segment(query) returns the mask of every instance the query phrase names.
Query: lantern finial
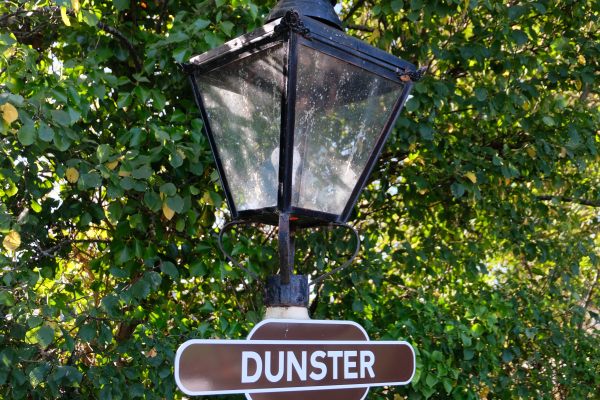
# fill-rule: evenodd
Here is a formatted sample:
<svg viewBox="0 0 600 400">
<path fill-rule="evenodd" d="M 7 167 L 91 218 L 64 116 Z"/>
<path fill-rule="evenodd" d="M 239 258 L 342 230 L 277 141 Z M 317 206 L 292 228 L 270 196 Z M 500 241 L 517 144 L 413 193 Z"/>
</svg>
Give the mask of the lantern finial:
<svg viewBox="0 0 600 400">
<path fill-rule="evenodd" d="M 282 17 L 290 10 L 295 10 L 301 14 L 302 16 L 311 17 L 338 29 L 342 29 L 342 23 L 335 11 L 333 6 L 336 4 L 336 0 L 280 0 L 267 17 L 266 22 L 269 22 Z"/>
</svg>

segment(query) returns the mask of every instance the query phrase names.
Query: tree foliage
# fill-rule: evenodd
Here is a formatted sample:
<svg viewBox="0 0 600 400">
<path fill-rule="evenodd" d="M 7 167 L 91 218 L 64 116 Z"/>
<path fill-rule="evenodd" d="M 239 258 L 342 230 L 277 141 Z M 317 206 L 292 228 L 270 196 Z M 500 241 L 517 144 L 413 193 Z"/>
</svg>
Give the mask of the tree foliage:
<svg viewBox="0 0 600 400">
<path fill-rule="evenodd" d="M 390 0 L 343 0 L 340 12 L 347 31 L 407 60 L 428 67 L 427 77 L 417 84 L 357 210 L 355 224 L 363 236 L 362 251 L 351 270 L 315 287 L 313 318 L 354 320 L 365 326 L 373 339 L 407 339 L 417 350 L 417 373 L 411 386 L 374 390 L 369 398 L 595 398 L 600 390 L 600 283 L 600 180 L 599 3 L 594 1 Z M 0 6 L 0 316 L 0 397 L 6 398 L 181 398 L 172 377 L 174 353 L 179 344 L 190 338 L 242 338 L 262 316 L 261 282 L 225 261 L 216 247 L 216 234 L 227 217 L 218 180 L 187 81 L 176 64 L 259 26 L 273 2 L 242 0 L 175 1 L 171 0 L 5 0 Z M 298 243 L 299 270 L 314 276 L 339 265 L 354 244 L 341 232 L 325 230 L 303 234 Z M 262 279 L 278 267 L 272 228 L 241 229 L 226 239 L 228 248 Z"/>
</svg>

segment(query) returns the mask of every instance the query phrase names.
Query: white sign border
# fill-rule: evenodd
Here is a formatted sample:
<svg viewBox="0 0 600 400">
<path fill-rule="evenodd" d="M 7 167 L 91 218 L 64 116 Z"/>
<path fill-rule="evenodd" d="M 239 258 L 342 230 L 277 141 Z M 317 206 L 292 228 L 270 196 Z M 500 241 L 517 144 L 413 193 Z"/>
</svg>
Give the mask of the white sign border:
<svg viewBox="0 0 600 400">
<path fill-rule="evenodd" d="M 413 347 L 407 341 L 347 341 L 307 340 L 233 340 L 211 339 L 192 339 L 185 342 L 178 348 L 175 359 L 175 378 L 177 385 L 181 391 L 187 395 L 192 396 L 230 394 L 291 392 L 323 390 L 362 388 L 405 385 L 411 382 L 416 371 L 416 359 Z M 407 345 L 410 349 L 413 356 L 413 372 L 408 380 L 396 382 L 384 382 L 372 383 L 319 386 L 299 386 L 279 388 L 248 389 L 205 391 L 191 391 L 185 388 L 182 384 L 179 377 L 179 360 L 183 351 L 192 344 L 215 344 L 244 345 L 248 344 L 252 345 L 263 344 L 275 345 L 279 344 L 296 345 L 313 345 L 316 343 L 322 343 L 325 345 L 363 345 L 367 344 L 372 345 L 387 345 L 400 344 Z"/>
</svg>

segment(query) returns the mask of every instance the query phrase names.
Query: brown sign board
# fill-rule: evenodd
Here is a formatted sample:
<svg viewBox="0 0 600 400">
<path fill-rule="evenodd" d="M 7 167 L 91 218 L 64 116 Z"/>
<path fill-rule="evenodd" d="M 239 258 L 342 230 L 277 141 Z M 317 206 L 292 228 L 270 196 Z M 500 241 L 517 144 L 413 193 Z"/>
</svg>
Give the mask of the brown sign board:
<svg viewBox="0 0 600 400">
<path fill-rule="evenodd" d="M 282 393 L 313 391 L 360 389 L 376 386 L 404 385 L 410 382 L 415 372 L 415 356 L 412 347 L 406 342 L 394 341 L 336 340 L 298 338 L 288 329 L 287 336 L 294 339 L 255 339 L 256 331 L 261 336 L 260 331 L 255 328 L 250 340 L 190 340 L 181 345 L 177 352 L 175 362 L 175 379 L 180 389 L 188 395 L 202 395 L 244 393 L 251 396 L 255 394 Z M 320 330 L 328 321 L 314 322 L 312 330 Z M 262 336 L 269 336 L 269 332 L 263 332 Z"/>
<path fill-rule="evenodd" d="M 248 335 L 248 339 L 275 340 L 362 340 L 368 341 L 369 337 L 363 327 L 352 321 L 291 320 L 272 319 L 263 321 L 256 325 Z M 370 388 L 362 388 L 337 389 L 329 390 L 315 390 L 310 392 L 311 400 L 364 400 Z M 290 391 L 282 393 L 246 393 L 247 400 L 294 400 L 303 397 L 301 392 Z"/>
</svg>

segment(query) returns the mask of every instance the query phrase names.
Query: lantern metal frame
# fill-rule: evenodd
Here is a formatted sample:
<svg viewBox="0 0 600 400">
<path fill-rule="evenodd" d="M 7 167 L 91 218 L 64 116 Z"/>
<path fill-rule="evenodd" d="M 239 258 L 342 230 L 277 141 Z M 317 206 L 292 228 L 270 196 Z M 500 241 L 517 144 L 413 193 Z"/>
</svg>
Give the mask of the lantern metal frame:
<svg viewBox="0 0 600 400">
<path fill-rule="evenodd" d="M 415 82 L 423 75 L 424 69 L 417 70 L 413 64 L 409 63 L 346 34 L 341 29 L 341 22 L 333 10 L 334 0 L 281 0 L 271 13 L 264 26 L 205 53 L 194 57 L 182 67 L 189 77 L 221 181 L 232 218 L 219 235 L 220 241 L 224 231 L 233 226 L 255 222 L 279 226 L 279 255 L 280 269 L 279 276 L 272 276 L 267 280 L 266 303 L 270 306 L 297 306 L 306 307 L 308 303 L 308 283 L 306 275 L 294 275 L 294 232 L 298 229 L 323 225 L 344 226 L 353 231 L 357 241 L 357 247 L 350 261 L 314 280 L 319 281 L 348 266 L 358 252 L 360 238 L 355 229 L 346 224 L 393 128 L 399 114 Z M 337 214 L 297 207 L 292 204 L 296 93 L 298 72 L 299 46 L 305 46 L 389 80 L 402 86 L 401 92 L 380 131 L 364 168 L 360 174 L 341 213 Z M 195 75 L 204 74 L 278 45 L 287 45 L 286 58 L 283 63 L 283 79 L 279 144 L 279 164 L 276 206 L 249 210 L 238 210 L 236 206 L 203 99 Z M 221 246 L 228 259 L 239 265 Z"/>
<path fill-rule="evenodd" d="M 347 221 L 378 159 L 384 144 L 387 139 L 419 73 L 413 65 L 396 57 L 345 34 L 341 31 L 309 17 L 302 17 L 296 10 L 286 11 L 284 17 L 277 19 L 250 33 L 226 43 L 220 47 L 193 58 L 184 67 L 189 74 L 196 101 L 201 113 L 207 135 L 233 220 L 247 220 L 274 225 L 279 225 L 279 215 L 289 214 L 291 225 L 295 228 L 323 225 L 331 222 L 342 223 Z M 401 94 L 392 108 L 390 114 L 379 135 L 364 169 L 361 173 L 341 214 L 334 214 L 292 206 L 292 188 L 294 132 L 294 124 L 297 76 L 298 49 L 300 45 L 316 50 L 395 82 L 404 85 Z M 238 210 L 232 196 L 232 190 L 227 178 L 199 87 L 194 77 L 196 73 L 205 73 L 272 47 L 287 43 L 289 47 L 283 72 L 285 89 L 282 96 L 282 108 L 280 138 L 280 147 L 277 202 L 277 206 L 248 210 Z"/>
</svg>

